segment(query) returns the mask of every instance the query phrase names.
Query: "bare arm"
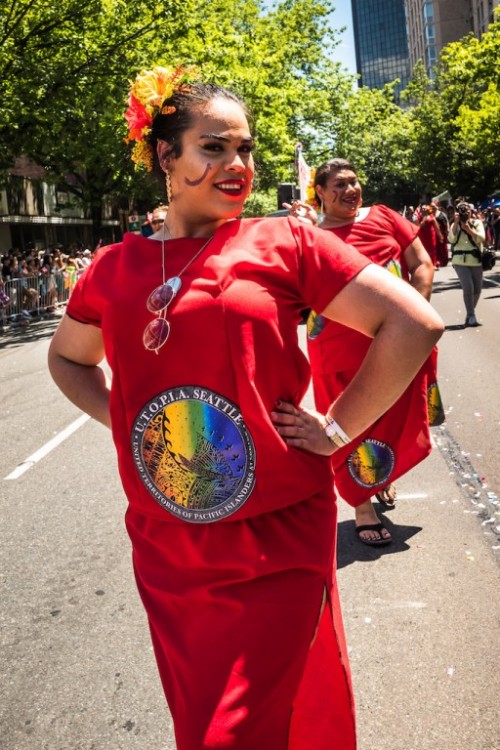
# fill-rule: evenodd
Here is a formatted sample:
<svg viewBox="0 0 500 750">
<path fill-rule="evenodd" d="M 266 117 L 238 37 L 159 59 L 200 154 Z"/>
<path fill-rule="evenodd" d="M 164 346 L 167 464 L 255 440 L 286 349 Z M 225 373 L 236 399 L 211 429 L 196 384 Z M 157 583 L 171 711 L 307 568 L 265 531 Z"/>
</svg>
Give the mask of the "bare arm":
<svg viewBox="0 0 500 750">
<path fill-rule="evenodd" d="M 352 440 L 372 424 L 395 403 L 416 374 L 443 332 L 442 320 L 426 300 L 409 285 L 374 264 L 361 271 L 329 304 L 323 312 L 325 316 L 358 330 L 374 339 L 362 364 L 353 379 L 329 409 L 329 414 Z M 334 448 L 323 432 L 324 418 L 316 412 L 296 408 L 293 404 L 281 403 L 272 414 L 277 431 L 290 445 L 324 455 L 332 454 Z"/>
<path fill-rule="evenodd" d="M 404 252 L 404 257 L 410 276 L 410 283 L 425 299 L 429 301 L 431 297 L 434 274 L 434 267 L 430 257 L 419 238 L 415 238 L 412 243 L 408 246 Z"/>
<path fill-rule="evenodd" d="M 110 428 L 109 398 L 110 384 L 101 364 L 104 358 L 104 349 L 101 332 L 97 327 L 80 323 L 65 315 L 55 333 L 50 345 L 48 358 L 49 370 L 54 381 L 67 398 L 89 415 L 106 426 Z"/>
</svg>

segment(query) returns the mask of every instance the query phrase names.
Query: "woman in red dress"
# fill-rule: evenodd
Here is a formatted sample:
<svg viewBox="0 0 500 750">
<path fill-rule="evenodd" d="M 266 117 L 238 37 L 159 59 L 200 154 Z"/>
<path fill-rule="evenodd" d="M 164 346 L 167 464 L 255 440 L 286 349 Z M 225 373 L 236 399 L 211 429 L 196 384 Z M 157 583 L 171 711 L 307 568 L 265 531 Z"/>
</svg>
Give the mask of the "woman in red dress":
<svg viewBox="0 0 500 750">
<path fill-rule="evenodd" d="M 355 507 L 356 534 L 363 543 L 374 546 L 385 545 L 391 543 L 391 535 L 379 519 L 370 497 L 374 494 L 382 504 L 392 508 L 397 497 L 393 481 L 427 456 L 431 448 L 428 413 L 428 401 L 437 389 L 434 352 L 432 358 L 390 411 L 354 443 L 336 452 L 333 457 L 337 489 L 344 499 Z M 408 282 L 429 301 L 431 294 L 434 270 L 433 263 L 418 237 L 418 227 L 385 205 L 363 207 L 361 186 L 355 168 L 346 159 L 333 159 L 317 168 L 313 184 L 322 209 L 322 216 L 319 226 L 343 240 L 372 261 Z M 308 349 L 311 365 L 316 408 L 322 412 L 336 399 L 352 379 L 363 360 L 371 342 L 366 336 L 312 313 L 308 323 Z M 308 211 L 305 217 L 315 222 L 314 211 L 298 201 L 289 208 L 298 215 Z"/>
<path fill-rule="evenodd" d="M 441 247 L 445 241 L 441 227 L 436 217 L 437 209 L 433 203 L 423 204 L 420 211 L 421 215 L 420 225 L 419 229 L 418 236 L 424 247 L 427 251 L 435 268 L 439 268 L 440 264 L 439 257 Z"/>
<path fill-rule="evenodd" d="M 353 257 L 340 240 L 291 219 L 238 219 L 253 182 L 253 140 L 244 104 L 224 88 L 191 80 L 188 71 L 159 68 L 141 72 L 132 88 L 128 117 L 135 158 L 168 178 L 169 209 L 162 229 L 147 238 L 127 233 L 122 242 L 99 250 L 93 263 L 78 282 L 50 348 L 49 365 L 56 383 L 74 403 L 111 429 L 128 506 L 126 517 L 137 583 L 148 617 L 157 663 L 174 724 L 178 750 L 229 748 L 236 750 L 353 750 L 356 746 L 352 697 L 333 567 L 336 511 L 329 457 L 336 448 L 335 420 L 354 436 L 360 433 L 400 395 L 442 332 L 442 321 L 420 296 L 360 256 Z M 297 328 L 303 307 L 310 306 L 375 338 L 365 365 L 327 417 L 299 406 L 309 382 L 309 365 L 298 344 Z M 109 384 L 100 365 L 105 356 L 113 375 Z M 383 392 L 375 386 L 391 373 L 391 384 Z"/>
</svg>

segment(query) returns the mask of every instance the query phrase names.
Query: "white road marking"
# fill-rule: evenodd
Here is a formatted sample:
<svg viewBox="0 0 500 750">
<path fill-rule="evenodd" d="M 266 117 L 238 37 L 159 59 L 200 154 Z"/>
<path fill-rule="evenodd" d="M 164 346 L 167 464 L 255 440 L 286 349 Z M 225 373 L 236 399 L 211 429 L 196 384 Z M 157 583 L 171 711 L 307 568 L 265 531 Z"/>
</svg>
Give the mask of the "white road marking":
<svg viewBox="0 0 500 750">
<path fill-rule="evenodd" d="M 356 606 L 349 608 L 350 613 L 364 612 L 366 615 L 367 606 L 389 610 L 400 609 L 412 609 L 417 610 L 427 608 L 427 602 L 410 600 L 388 600 L 378 597 L 373 599 L 363 606 Z M 371 618 L 369 617 L 365 617 L 365 622 Z"/>
<path fill-rule="evenodd" d="M 37 451 L 27 458 L 16 467 L 17 468 L 3 479 L 7 480 L 13 480 L 18 478 L 55 448 L 91 418 L 88 414 L 83 414 L 66 428 L 60 432 Z"/>
<path fill-rule="evenodd" d="M 426 493 L 401 493 L 400 495 L 399 491 L 396 498 L 396 504 L 398 500 L 417 499 L 426 499 L 430 496 Z"/>
<path fill-rule="evenodd" d="M 491 277 L 484 275 L 486 276 L 483 276 L 484 281 L 486 281 L 493 285 L 498 286 L 500 286 L 500 283 L 492 278 L 489 278 Z"/>
</svg>

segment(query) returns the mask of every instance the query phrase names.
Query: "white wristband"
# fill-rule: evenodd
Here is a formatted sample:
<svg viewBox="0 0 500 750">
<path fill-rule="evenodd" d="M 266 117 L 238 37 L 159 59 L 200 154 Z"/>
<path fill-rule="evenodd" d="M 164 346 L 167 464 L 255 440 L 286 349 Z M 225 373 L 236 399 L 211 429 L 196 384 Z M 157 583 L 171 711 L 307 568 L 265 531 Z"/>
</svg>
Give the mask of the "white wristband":
<svg viewBox="0 0 500 750">
<path fill-rule="evenodd" d="M 333 430 L 340 438 L 345 445 L 351 442 L 351 440 L 337 422 L 326 412 L 325 417 L 328 424 Z M 331 433 L 331 430 L 327 431 Z"/>
</svg>

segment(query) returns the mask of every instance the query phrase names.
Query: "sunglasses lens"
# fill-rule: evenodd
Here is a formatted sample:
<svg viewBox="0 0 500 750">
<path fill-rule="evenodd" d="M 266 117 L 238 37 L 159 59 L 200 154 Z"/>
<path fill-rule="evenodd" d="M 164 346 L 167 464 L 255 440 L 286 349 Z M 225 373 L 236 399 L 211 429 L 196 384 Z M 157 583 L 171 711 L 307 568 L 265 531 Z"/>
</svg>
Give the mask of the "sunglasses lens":
<svg viewBox="0 0 500 750">
<path fill-rule="evenodd" d="M 170 324 L 164 318 L 156 318 L 148 324 L 145 329 L 143 335 L 143 343 L 146 349 L 156 351 L 164 344 L 168 338 L 170 330 Z"/>
<path fill-rule="evenodd" d="M 166 307 L 170 302 L 175 294 L 175 290 L 168 283 L 160 285 L 151 293 L 146 303 L 147 309 L 151 312 L 158 312 Z"/>
</svg>

